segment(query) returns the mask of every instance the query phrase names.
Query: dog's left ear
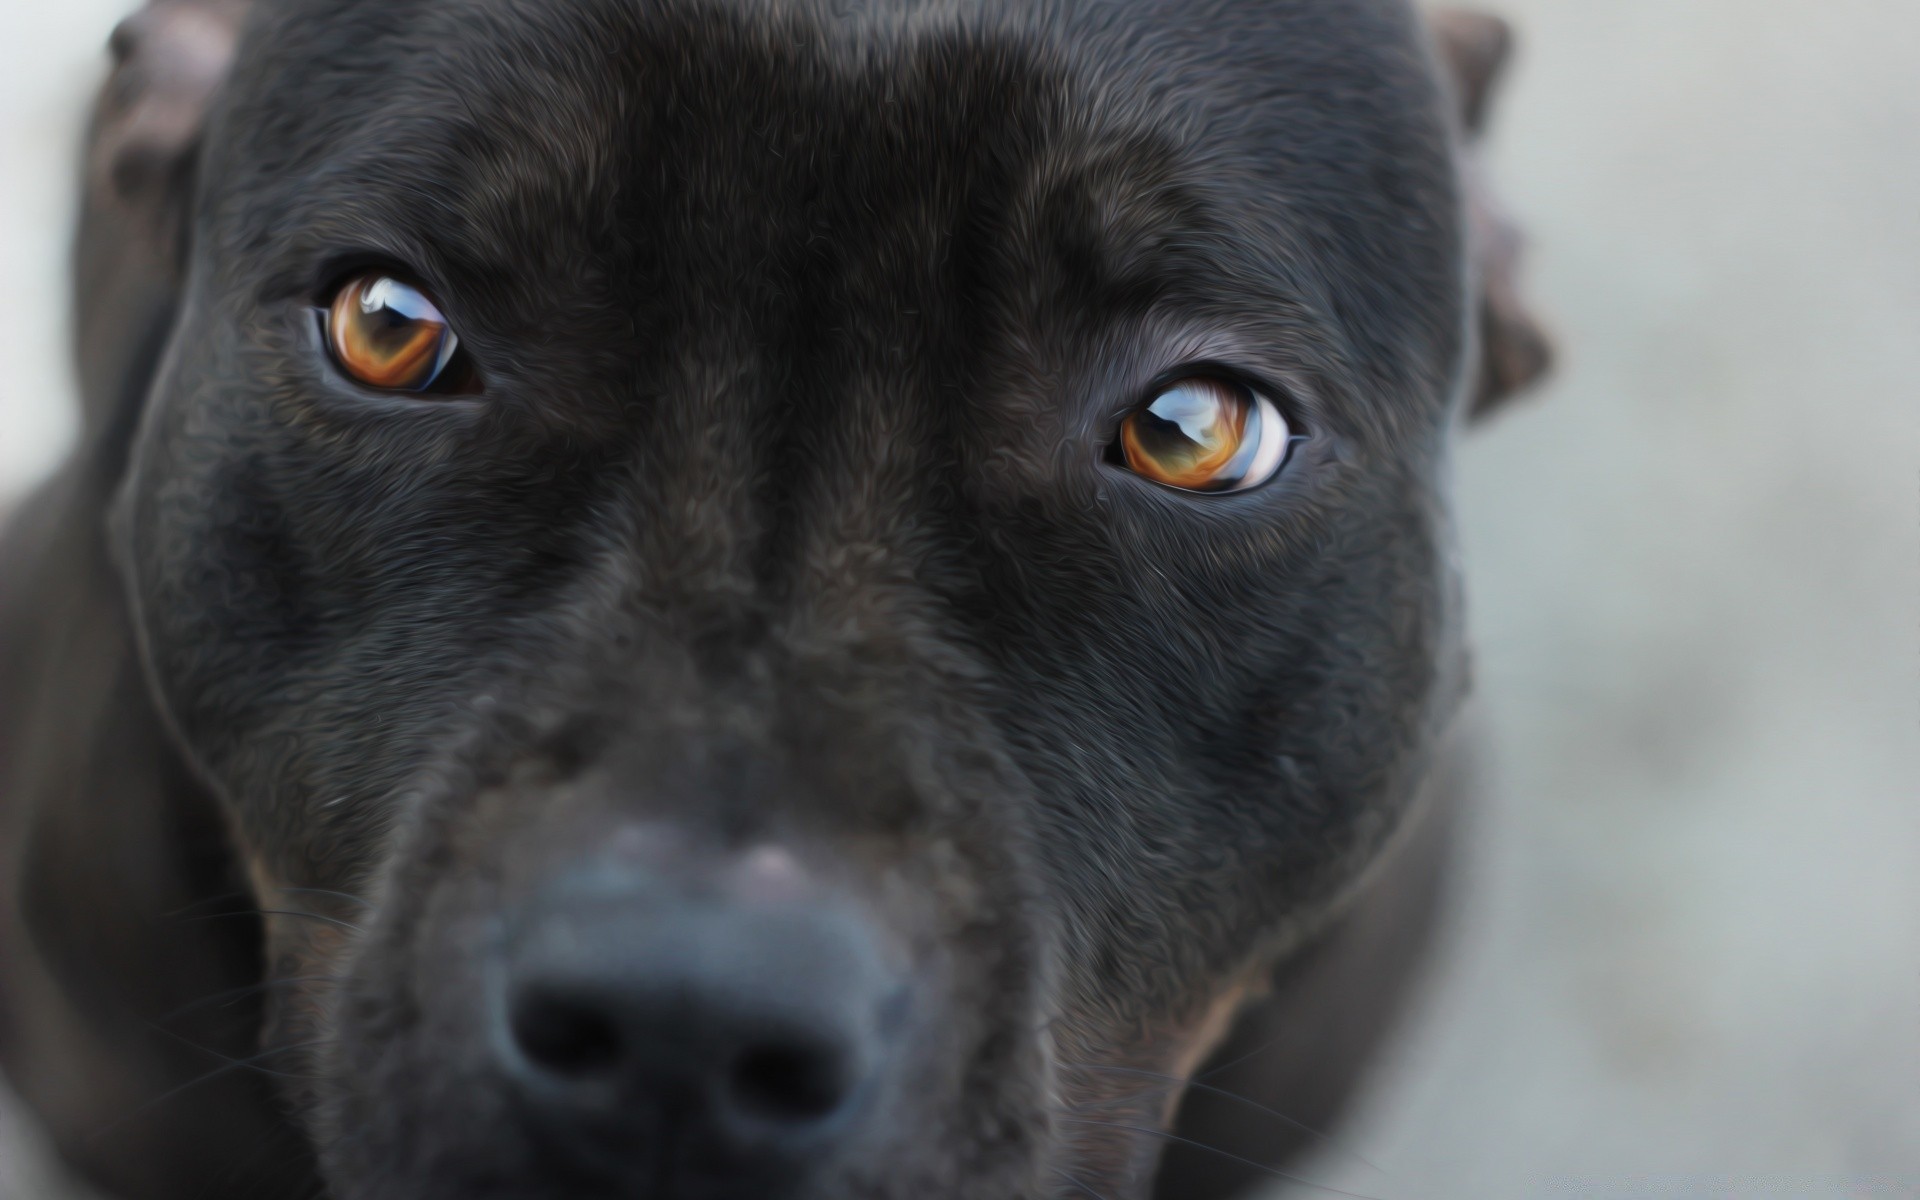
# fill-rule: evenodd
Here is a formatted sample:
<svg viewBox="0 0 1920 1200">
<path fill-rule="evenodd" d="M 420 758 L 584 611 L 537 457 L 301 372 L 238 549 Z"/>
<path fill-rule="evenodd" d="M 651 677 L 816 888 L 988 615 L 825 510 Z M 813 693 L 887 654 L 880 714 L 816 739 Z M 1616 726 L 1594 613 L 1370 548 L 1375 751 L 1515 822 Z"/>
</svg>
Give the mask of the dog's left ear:
<svg viewBox="0 0 1920 1200">
<path fill-rule="evenodd" d="M 1477 148 L 1487 124 L 1491 98 L 1512 48 L 1513 34 L 1506 22 L 1496 17 L 1454 9 L 1440 9 L 1429 15 L 1438 55 L 1455 100 L 1463 142 L 1462 172 L 1469 215 L 1469 236 L 1480 293 L 1481 356 L 1470 402 L 1470 414 L 1479 418 L 1541 379 L 1552 365 L 1551 343 L 1521 293 L 1518 278 L 1523 239 L 1518 228 L 1489 185 Z"/>
</svg>

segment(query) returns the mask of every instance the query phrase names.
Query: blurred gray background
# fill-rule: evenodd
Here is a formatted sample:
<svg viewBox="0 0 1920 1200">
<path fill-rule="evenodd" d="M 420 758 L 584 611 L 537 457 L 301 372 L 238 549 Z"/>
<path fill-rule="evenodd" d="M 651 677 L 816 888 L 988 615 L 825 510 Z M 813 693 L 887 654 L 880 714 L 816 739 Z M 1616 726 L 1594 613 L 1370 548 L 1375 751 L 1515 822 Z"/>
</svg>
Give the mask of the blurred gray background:
<svg viewBox="0 0 1920 1200">
<path fill-rule="evenodd" d="M 1500 0 L 1524 39 L 1496 124 L 1495 174 L 1533 236 L 1532 292 L 1559 332 L 1563 365 L 1552 387 L 1463 440 L 1456 467 L 1489 766 L 1451 929 L 1421 1007 L 1380 1070 L 1368 1104 L 1288 1196 L 1348 1192 L 1399 1200 L 1497 1200 L 1504 1197 L 1920 1197 L 1920 5 L 1911 0 Z M 58 455 L 69 433 L 62 268 L 79 112 L 112 22 L 132 0 L 7 1 L 0 24 L 0 335 L 0 498 L 19 492 Z M 32 1133 L 0 1107 L 0 1200 L 63 1198 L 34 1152 Z"/>
</svg>

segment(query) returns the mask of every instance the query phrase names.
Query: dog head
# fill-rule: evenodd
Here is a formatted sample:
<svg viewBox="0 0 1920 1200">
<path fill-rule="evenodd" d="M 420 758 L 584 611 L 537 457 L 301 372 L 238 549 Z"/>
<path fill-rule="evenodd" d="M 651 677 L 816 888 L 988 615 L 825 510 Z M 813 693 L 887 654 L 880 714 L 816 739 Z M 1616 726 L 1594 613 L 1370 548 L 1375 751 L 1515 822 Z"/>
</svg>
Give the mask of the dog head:
<svg viewBox="0 0 1920 1200">
<path fill-rule="evenodd" d="M 1143 1196 L 1160 1125 L 1252 978 L 1335 907 L 1395 828 L 1458 686 L 1443 480 L 1447 432 L 1474 392 L 1475 300 L 1453 126 L 1420 25 L 1399 3 L 929 5 L 287 0 L 255 12 L 205 130 L 184 121 L 196 184 L 175 315 L 115 509 L 113 536 L 152 686 L 173 738 L 225 808 L 266 922 L 276 1062 L 341 1200 L 604 1195 L 667 1197 Z M 1165 1077 L 1167 1088 L 1115 1087 L 1114 1070 Z M 172 0 L 172 17 L 229 11 Z"/>
</svg>

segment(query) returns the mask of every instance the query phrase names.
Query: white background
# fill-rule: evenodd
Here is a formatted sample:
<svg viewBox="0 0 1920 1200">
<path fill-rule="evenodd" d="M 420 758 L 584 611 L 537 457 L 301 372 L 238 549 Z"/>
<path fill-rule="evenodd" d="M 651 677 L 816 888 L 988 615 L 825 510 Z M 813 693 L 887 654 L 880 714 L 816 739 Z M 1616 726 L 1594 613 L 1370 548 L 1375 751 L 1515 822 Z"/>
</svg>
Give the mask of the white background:
<svg viewBox="0 0 1920 1200">
<path fill-rule="evenodd" d="M 1789 1197 L 1920 1196 L 1920 54 L 1920 5 L 1908 0 L 1506 0 L 1526 43 L 1498 124 L 1497 175 L 1535 237 L 1534 292 L 1560 331 L 1564 369 L 1548 392 L 1464 441 L 1457 468 L 1492 770 L 1451 935 L 1422 1014 L 1397 1045 L 1365 1111 L 1340 1137 L 1379 1170 L 1337 1152 L 1303 1168 L 1314 1179 L 1369 1196 L 1471 1200 L 1529 1196 Z M 62 264 L 78 108 L 118 5 L 111 0 L 5 1 L 0 41 L 0 496 L 44 470 L 69 434 Z M 44 1200 L 45 1186 L 0 1138 L 0 1195 Z"/>
</svg>

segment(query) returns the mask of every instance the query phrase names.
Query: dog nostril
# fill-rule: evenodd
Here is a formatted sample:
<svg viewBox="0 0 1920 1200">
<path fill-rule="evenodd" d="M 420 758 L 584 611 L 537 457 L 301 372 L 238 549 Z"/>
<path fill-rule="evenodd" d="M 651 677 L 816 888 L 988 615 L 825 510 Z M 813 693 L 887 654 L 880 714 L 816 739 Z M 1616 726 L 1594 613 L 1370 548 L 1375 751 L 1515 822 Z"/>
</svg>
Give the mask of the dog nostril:
<svg viewBox="0 0 1920 1200">
<path fill-rule="evenodd" d="M 769 1188 L 882 1116 L 877 1098 L 890 1090 L 895 1043 L 906 1036 L 908 982 L 890 971 L 877 930 L 858 913 L 834 903 L 764 904 L 654 892 L 648 880 L 596 874 L 560 879 L 513 919 L 494 978 L 485 1040 L 516 1117 L 563 1168 L 618 1185 L 622 1195 L 660 1174 L 697 1177 L 702 1197 L 772 1197 Z"/>
<path fill-rule="evenodd" d="M 611 1073 L 620 1067 L 624 1049 L 620 1033 L 613 1020 L 588 1005 L 555 996 L 536 994 L 522 998 L 511 1015 L 511 1029 L 515 1043 L 530 1062 L 557 1075 L 580 1077 Z"/>
<path fill-rule="evenodd" d="M 762 1046 L 747 1050 L 735 1060 L 727 1080 L 730 1099 L 738 1111 L 761 1120 L 789 1125 L 819 1121 L 840 1107 L 849 1093 L 849 1071 L 845 1056 L 825 1046 L 794 1046 Z"/>
</svg>

